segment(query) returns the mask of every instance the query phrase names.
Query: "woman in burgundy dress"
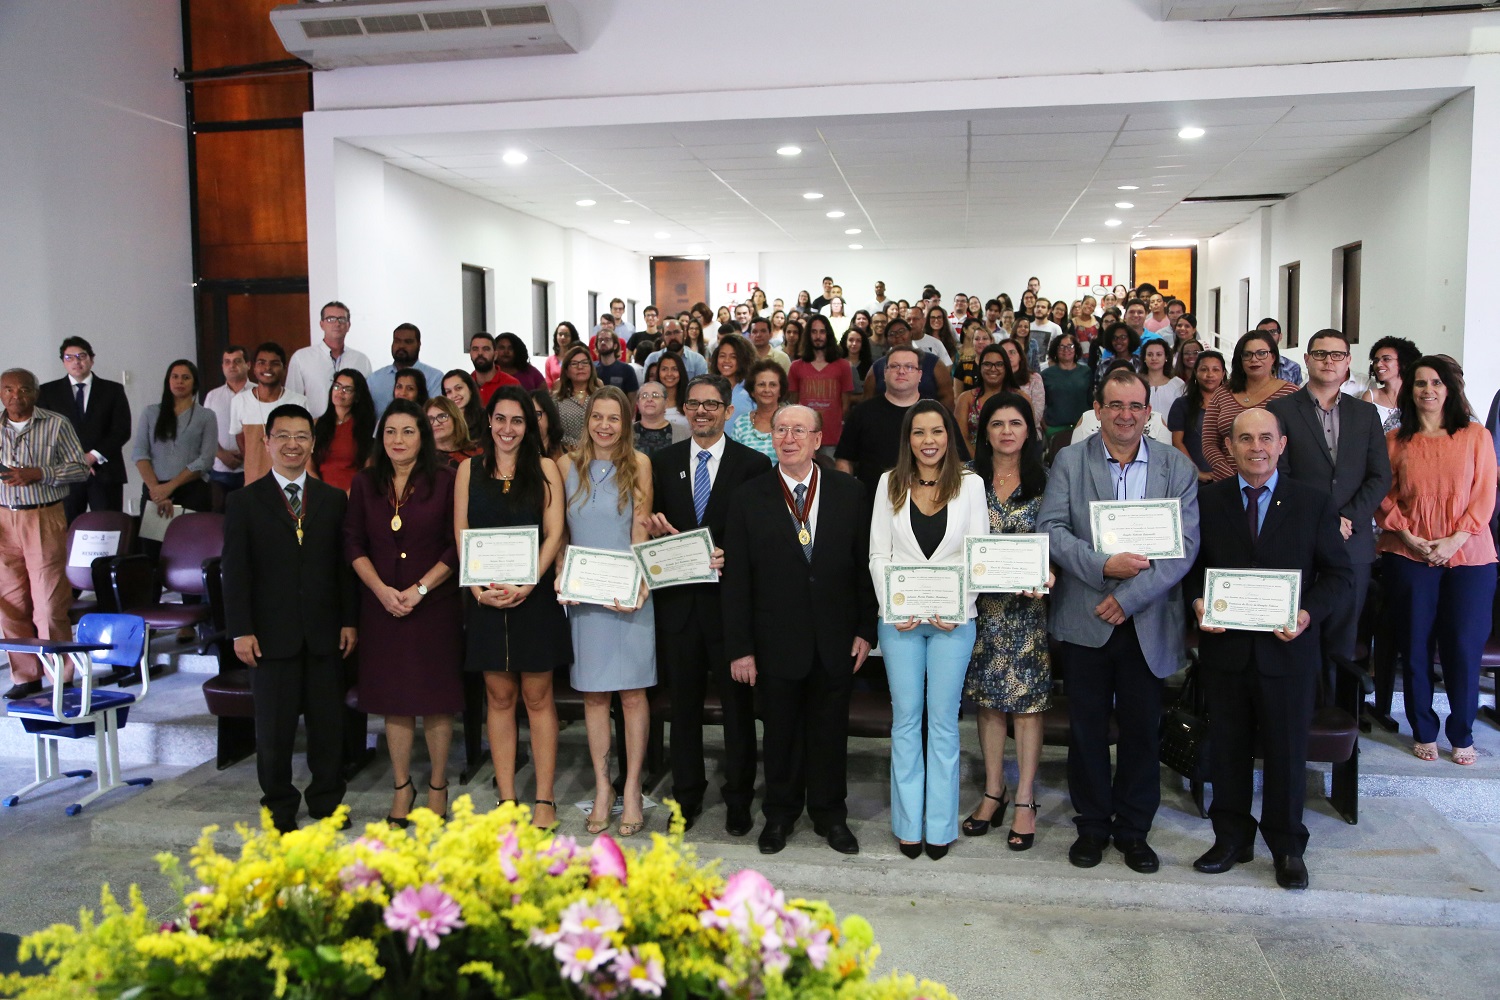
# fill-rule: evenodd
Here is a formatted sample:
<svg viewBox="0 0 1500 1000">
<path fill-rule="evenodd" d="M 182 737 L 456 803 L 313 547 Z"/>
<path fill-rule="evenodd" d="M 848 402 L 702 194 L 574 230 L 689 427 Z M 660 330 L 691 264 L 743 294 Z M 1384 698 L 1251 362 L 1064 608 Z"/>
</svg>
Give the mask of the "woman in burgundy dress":
<svg viewBox="0 0 1500 1000">
<path fill-rule="evenodd" d="M 345 525 L 345 552 L 362 584 L 358 697 L 360 710 L 384 716 L 395 785 L 394 801 L 386 821 L 404 827 L 417 796 L 409 771 L 417 717 L 422 717 L 432 772 L 428 784 L 427 808 L 446 815 L 448 787 L 446 769 L 455 715 L 463 706 L 461 669 L 464 653 L 462 612 L 456 579 L 457 555 L 453 523 L 455 474 L 437 452 L 432 430 L 421 409 L 410 401 L 396 400 L 384 412 L 373 462 L 353 479 Z"/>
</svg>

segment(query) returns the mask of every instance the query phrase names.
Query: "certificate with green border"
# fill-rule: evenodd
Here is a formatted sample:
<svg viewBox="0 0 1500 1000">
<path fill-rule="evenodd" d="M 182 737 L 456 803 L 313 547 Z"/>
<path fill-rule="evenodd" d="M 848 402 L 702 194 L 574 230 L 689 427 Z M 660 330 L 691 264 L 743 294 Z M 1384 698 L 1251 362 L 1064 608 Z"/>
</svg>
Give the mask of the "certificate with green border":
<svg viewBox="0 0 1500 1000">
<path fill-rule="evenodd" d="M 969 592 L 1026 593 L 1047 590 L 1050 554 L 1050 539 L 1047 534 L 1018 533 L 992 535 L 966 536 L 965 545 L 967 576 L 966 585 Z"/>
<path fill-rule="evenodd" d="M 1254 631 L 1269 631 L 1296 627 L 1300 605 L 1301 571 L 1241 570 L 1208 568 L 1205 574 L 1202 625 L 1217 628 Z"/>
<path fill-rule="evenodd" d="M 1126 501 L 1091 501 L 1090 506 L 1091 525 L 1095 551 L 1102 554 L 1132 553 L 1153 559 L 1181 558 L 1185 555 L 1179 498 L 1166 498 Z"/>
<path fill-rule="evenodd" d="M 899 564 L 886 566 L 884 570 L 884 590 L 885 620 L 889 623 L 902 623 L 912 618 L 922 621 L 934 619 L 960 624 L 966 622 L 965 566 L 958 564 Z"/>
<path fill-rule="evenodd" d="M 718 573 L 710 567 L 714 545 L 711 533 L 707 527 L 662 537 L 631 546 L 649 588 L 653 590 L 680 585 L 700 583 L 718 583 Z"/>
<path fill-rule="evenodd" d="M 538 580 L 539 531 L 536 527 L 469 529 L 461 532 L 460 585 L 485 587 L 489 584 L 535 585 Z"/>
<path fill-rule="evenodd" d="M 640 571 L 633 553 L 626 551 L 608 550 L 569 545 L 567 548 L 559 584 L 559 599 L 581 603 L 611 606 L 617 601 L 623 607 L 634 608 L 639 594 Z"/>
</svg>

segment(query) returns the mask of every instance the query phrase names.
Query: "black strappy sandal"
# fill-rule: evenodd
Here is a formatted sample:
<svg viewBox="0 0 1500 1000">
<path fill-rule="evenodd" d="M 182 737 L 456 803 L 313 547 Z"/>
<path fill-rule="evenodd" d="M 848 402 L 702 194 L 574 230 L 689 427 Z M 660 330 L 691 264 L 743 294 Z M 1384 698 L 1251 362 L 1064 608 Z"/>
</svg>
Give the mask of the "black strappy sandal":
<svg viewBox="0 0 1500 1000">
<path fill-rule="evenodd" d="M 1035 832 L 1024 834 L 1018 833 L 1013 828 L 1008 832 L 1007 847 L 1012 851 L 1019 852 L 1029 850 L 1034 844 Z M 1035 803 L 1026 803 L 1016 802 L 1015 806 L 1018 813 L 1020 809 L 1025 808 L 1031 809 L 1034 815 L 1039 812 L 1040 806 Z"/>
<path fill-rule="evenodd" d="M 982 820 L 972 815 L 966 818 L 961 825 L 961 831 L 965 836 L 976 837 L 986 835 L 991 827 L 1000 821 L 1009 803 L 1008 789 L 1003 788 L 1001 797 L 997 797 L 985 792 L 983 797 L 999 803 L 990 819 Z"/>
<path fill-rule="evenodd" d="M 410 776 L 402 785 L 394 786 L 394 791 L 398 792 L 403 789 L 412 788 L 411 801 L 408 806 L 408 814 L 415 805 L 416 791 L 413 785 Z M 385 820 L 386 823 L 397 828 L 407 828 L 409 825 L 409 817 L 404 817 L 398 818 L 388 815 Z"/>
<path fill-rule="evenodd" d="M 535 812 L 533 809 L 533 825 L 540 829 L 547 829 L 557 824 L 557 806 L 555 801 L 549 800 L 536 799 L 533 806 L 538 806 L 545 805 L 551 807 L 554 811 L 554 818 L 553 822 L 544 826 L 535 823 Z"/>
<path fill-rule="evenodd" d="M 430 791 L 437 792 L 444 792 L 444 808 L 439 818 L 446 821 L 448 817 L 447 801 L 447 797 L 446 793 L 451 782 L 447 782 L 442 786 L 434 786 L 429 779 L 428 787 Z"/>
</svg>

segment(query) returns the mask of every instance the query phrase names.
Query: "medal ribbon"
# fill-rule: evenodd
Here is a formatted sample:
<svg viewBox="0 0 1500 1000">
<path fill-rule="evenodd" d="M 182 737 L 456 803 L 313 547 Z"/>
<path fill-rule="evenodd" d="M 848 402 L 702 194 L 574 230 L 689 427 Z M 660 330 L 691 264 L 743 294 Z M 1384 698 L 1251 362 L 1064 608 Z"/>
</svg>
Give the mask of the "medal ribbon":
<svg viewBox="0 0 1500 1000">
<path fill-rule="evenodd" d="M 799 541 L 802 532 L 807 532 L 810 540 L 810 513 L 812 509 L 819 481 L 819 476 L 816 464 L 813 465 L 813 473 L 804 503 L 803 517 L 798 517 L 795 500 L 787 486 L 785 477 L 778 475 L 777 480 L 780 486 L 784 501 L 791 515 L 799 530 Z"/>
</svg>

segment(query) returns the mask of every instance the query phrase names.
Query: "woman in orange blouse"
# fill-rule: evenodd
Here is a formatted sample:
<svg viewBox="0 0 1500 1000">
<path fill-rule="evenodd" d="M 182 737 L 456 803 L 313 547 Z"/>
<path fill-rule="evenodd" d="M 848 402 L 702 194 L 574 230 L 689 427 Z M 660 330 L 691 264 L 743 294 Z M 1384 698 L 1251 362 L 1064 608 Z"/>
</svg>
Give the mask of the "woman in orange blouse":
<svg viewBox="0 0 1500 1000">
<path fill-rule="evenodd" d="M 1271 401 L 1296 391 L 1298 386 L 1274 376 L 1280 361 L 1279 349 L 1271 334 L 1259 330 L 1246 333 L 1239 339 L 1233 351 L 1229 378 L 1208 400 L 1205 406 L 1201 440 L 1203 454 L 1210 466 L 1215 482 L 1237 475 L 1237 470 L 1224 445 L 1234 420 L 1240 413 L 1252 408 L 1262 408 Z"/>
<path fill-rule="evenodd" d="M 1414 735 L 1413 753 L 1422 760 L 1437 760 L 1438 717 L 1434 709 L 1429 649 L 1435 637 L 1450 708 L 1446 728 L 1455 764 L 1475 764 L 1472 730 L 1478 707 L 1478 685 L 1481 654 L 1490 630 L 1497 579 L 1497 552 L 1488 524 L 1495 505 L 1496 459 L 1490 433 L 1472 418 L 1460 374 L 1448 359 L 1426 355 L 1404 372 L 1398 397 L 1401 425 L 1386 435 L 1393 476 L 1391 489 L 1377 512 L 1383 580 L 1389 597 L 1386 607 L 1395 617 L 1396 647 L 1403 655 L 1403 682 L 1406 713 Z"/>
</svg>

